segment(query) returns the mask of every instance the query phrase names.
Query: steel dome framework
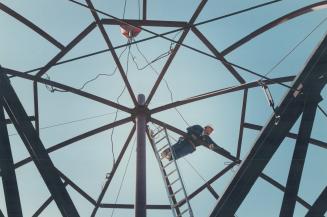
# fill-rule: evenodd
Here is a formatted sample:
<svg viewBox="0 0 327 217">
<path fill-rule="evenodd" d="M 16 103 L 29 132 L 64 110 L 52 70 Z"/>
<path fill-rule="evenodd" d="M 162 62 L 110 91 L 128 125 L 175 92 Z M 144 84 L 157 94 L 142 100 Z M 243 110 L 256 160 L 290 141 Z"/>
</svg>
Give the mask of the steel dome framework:
<svg viewBox="0 0 327 217">
<path fill-rule="evenodd" d="M 4 4 L 0 3 L 0 10 L 19 21 L 34 31 L 60 50 L 45 66 L 38 69 L 34 76 L 29 72 L 25 73 L 2 66 L 0 70 L 1 106 L 2 108 L 0 130 L 1 141 L 0 148 L 1 175 L 4 189 L 8 216 L 23 216 L 20 201 L 15 172 L 16 169 L 33 161 L 49 190 L 51 195 L 36 212 L 33 216 L 38 216 L 54 200 L 63 216 L 80 216 L 66 189 L 69 185 L 94 206 L 91 216 L 95 216 L 99 208 L 108 208 L 135 209 L 135 217 L 143 216 L 145 209 L 170 209 L 170 205 L 152 205 L 145 202 L 145 189 L 136 195 L 137 200 L 135 204 L 104 204 L 102 200 L 137 128 L 138 118 L 143 117 L 148 122 L 154 123 L 182 136 L 188 136 L 185 132 L 153 117 L 151 115 L 176 107 L 209 98 L 237 91 L 243 91 L 243 97 L 236 158 L 240 159 L 243 134 L 245 128 L 261 131 L 248 156 L 241 160 L 240 168 L 228 186 L 224 194 L 219 196 L 210 185 L 240 162 L 233 162 L 193 192 L 187 196 L 190 200 L 206 189 L 219 201 L 210 216 L 233 216 L 258 178 L 262 178 L 278 189 L 285 191 L 280 216 L 293 216 L 296 201 L 308 209 L 307 216 L 323 216 L 327 208 L 327 187 L 323 190 L 314 204 L 310 204 L 298 196 L 298 191 L 306 153 L 309 143 L 327 149 L 327 143 L 310 137 L 312 127 L 316 109 L 321 99 L 320 93 L 326 83 L 327 42 L 325 37 L 302 71 L 297 77 L 293 76 L 271 78 L 260 76 L 267 85 L 294 81 L 287 94 L 277 109 L 280 119 L 276 126 L 274 115 L 265 127 L 245 122 L 248 91 L 251 88 L 261 87 L 259 82 L 247 82 L 236 70 L 241 69 L 253 74 L 257 73 L 225 60 L 225 56 L 261 34 L 281 24 L 304 14 L 327 7 L 327 1 L 318 2 L 299 9 L 274 20 L 249 34 L 220 52 L 197 27 L 207 22 L 196 23 L 197 18 L 208 1 L 202 0 L 189 21 L 151 20 L 147 18 L 147 0 L 143 0 L 143 15 L 141 20 L 122 19 L 112 16 L 94 8 L 91 0 L 86 0 L 86 5 L 72 0 L 76 4 L 89 9 L 94 19 L 79 35 L 66 45 L 62 44 L 42 29 Z M 115 62 L 135 108 L 130 108 L 115 102 L 70 86 L 44 78 L 49 69 L 58 64 L 64 64 L 59 61 L 97 27 L 99 29 Z M 89 131 L 61 142 L 51 147 L 46 149 L 39 137 L 38 84 L 45 84 L 74 94 L 111 107 L 130 114 L 130 116 Z M 49 157 L 50 153 L 91 136 L 129 122 L 135 122 L 104 186 L 97 199 L 92 198 L 69 178 L 56 168 Z M 221 62 L 239 83 L 239 85 L 208 92 L 164 105 L 151 109 L 148 106 L 180 47 L 185 47 Z M 138 27 L 154 36 L 130 43 L 138 43 L 156 38 L 161 38 L 176 43 L 161 71 L 144 104 L 139 104 L 132 87 L 124 71 L 122 64 L 117 55 L 116 50 L 129 44 L 114 47 L 104 25 L 123 25 Z M 286 187 L 262 172 L 285 137 L 296 139 L 296 147 L 294 151 Z M 17 77 L 33 81 L 35 115 L 28 117 L 8 78 Z M 14 164 L 11 151 L 7 128 L 7 124 L 13 124 L 31 156 Z M 184 44 L 184 40 L 191 30 L 212 53 L 206 53 L 188 45 Z M 138 162 L 142 162 L 137 171 L 141 184 L 137 184 L 136 188 L 144 188 L 145 180 L 145 156 L 139 156 Z M 220 19 L 269 5 L 279 1 L 272 1 L 216 18 Z M 146 26 L 157 27 L 173 27 L 178 29 L 161 34 L 148 30 Z M 288 132 L 302 113 L 300 130 L 298 134 Z M 176 41 L 165 36 L 181 30 L 182 34 Z M 106 15 L 107 19 L 100 19 L 99 14 Z M 4 110 L 6 111 L 10 119 L 5 119 Z M 31 122 L 35 121 L 35 128 Z"/>
</svg>

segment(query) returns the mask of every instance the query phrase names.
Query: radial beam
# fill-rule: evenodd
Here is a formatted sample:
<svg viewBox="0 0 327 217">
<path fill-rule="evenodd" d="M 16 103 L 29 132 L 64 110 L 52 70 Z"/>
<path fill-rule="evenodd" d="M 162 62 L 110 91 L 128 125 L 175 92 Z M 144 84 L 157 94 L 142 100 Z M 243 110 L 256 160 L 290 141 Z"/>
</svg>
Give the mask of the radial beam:
<svg viewBox="0 0 327 217">
<path fill-rule="evenodd" d="M 323 98 L 313 98 L 311 97 L 305 101 L 304 108 L 300 125 L 298 137 L 296 142 L 294 151 L 289 172 L 285 191 L 280 212 L 280 217 L 287 216 L 293 216 L 296 202 L 296 199 L 300 185 L 301 178 L 307 152 L 309 144 L 309 141 L 315 117 L 318 104 Z"/>
<path fill-rule="evenodd" d="M 15 172 L 14 165 L 7 128 L 4 111 L 3 109 L 4 103 L 2 98 L 0 98 L 0 166 L 2 182 L 7 210 L 8 217 L 23 217 L 22 212 L 17 181 Z"/>
<path fill-rule="evenodd" d="M 309 141 L 309 143 L 323 148 L 327 149 L 327 143 L 313 138 L 310 138 Z M 254 130 L 259 130 L 259 131 L 264 127 L 254 124 L 245 122 L 243 126 L 245 127 L 243 128 L 246 128 Z M 297 139 L 298 137 L 298 135 L 294 133 L 288 133 L 286 136 L 286 137 L 294 139 Z"/>
<path fill-rule="evenodd" d="M 150 110 L 151 115 L 152 114 L 180 106 L 183 105 L 202 100 L 212 97 L 221 95 L 247 89 L 256 87 L 260 86 L 259 82 L 255 81 L 256 82 L 251 82 L 239 85 L 240 86 L 233 86 L 213 91 L 187 98 L 187 99 L 182 100 L 173 102 Z M 293 81 L 295 76 L 288 76 L 284 77 L 276 78 L 274 79 L 264 80 L 265 84 L 272 84 L 284 82 L 288 82 Z"/>
<path fill-rule="evenodd" d="M 167 61 L 163 67 L 153 87 L 150 92 L 148 97 L 145 103 L 146 105 L 150 105 L 149 104 L 157 89 L 160 83 L 168 69 L 173 60 L 181 45 L 185 39 L 190 29 L 188 27 L 186 30 L 185 28 L 177 43 L 173 50 L 172 50 L 170 55 L 167 60 Z M 207 0 L 202 0 L 198 6 L 196 10 L 188 23 L 188 25 L 192 25 L 196 22 L 195 21 L 204 7 L 207 2 Z"/>
<path fill-rule="evenodd" d="M 100 194 L 96 202 L 96 204 L 92 212 L 91 217 L 93 217 L 97 214 L 96 213 L 100 206 L 102 200 L 114 176 L 116 171 L 129 144 L 134 134 L 136 127 L 135 125 L 134 125 L 124 144 L 120 153 L 118 157 L 109 174 L 109 176 L 106 181 Z"/>
<path fill-rule="evenodd" d="M 327 211 L 327 188 L 326 186 L 319 196 L 312 206 L 308 212 L 305 217 L 323 217 L 324 215 Z"/>
<path fill-rule="evenodd" d="M 26 79 L 33 81 L 36 81 L 56 88 L 61 89 L 86 98 L 112 107 L 125 112 L 130 113 L 131 113 L 131 109 L 104 98 L 88 93 L 79 89 L 74 88 L 57 82 L 42 78 L 17 71 L 10 69 L 6 68 L 2 68 L 6 74 L 8 74 Z"/>
<path fill-rule="evenodd" d="M 136 98 L 134 93 L 122 66 L 118 56 L 113 48 L 113 46 L 105 29 L 101 22 L 101 21 L 91 1 L 92 0 L 86 0 L 86 2 L 90 10 L 103 37 L 109 49 L 119 71 L 126 87 L 135 106 L 137 103 Z"/>
<path fill-rule="evenodd" d="M 210 42 L 196 27 L 192 27 L 192 30 L 195 34 L 205 45 L 216 57 L 216 58 L 222 62 L 222 63 L 233 76 L 241 83 L 245 83 L 245 81 L 243 77 L 229 64 L 227 62 L 223 55 L 213 46 Z"/>
<path fill-rule="evenodd" d="M 47 33 L 30 21 L 21 15 L 16 12 L 5 5 L 1 3 L 0 4 L 0 10 L 4 11 L 4 12 L 13 17 L 30 28 L 55 46 L 60 49 L 64 49 L 64 45 L 63 45 Z"/>
<path fill-rule="evenodd" d="M 96 27 L 95 21 L 88 26 L 76 37 L 63 49 L 54 57 L 36 74 L 36 77 L 40 78 L 43 75 L 53 66 L 63 57 L 74 47 L 84 38 Z"/>
<path fill-rule="evenodd" d="M 327 77 L 324 73 L 326 72 L 326 64 L 322 63 L 327 60 L 327 35 L 323 40 L 310 58 L 302 72 L 297 77 L 291 88 L 282 101 L 278 108 L 278 113 L 281 117 L 277 126 L 274 114 L 256 139 L 252 148 L 236 174 L 213 210 L 210 217 L 224 217 L 234 215 L 265 167 L 268 163 L 296 121 L 303 112 L 304 100 L 309 97 L 315 98 L 319 95 L 323 87 L 325 86 Z"/>
<path fill-rule="evenodd" d="M 25 110 L 9 81 L 8 77 L 0 70 L 0 96 L 4 102 L 4 106 L 8 115 L 14 124 L 15 127 L 23 142 L 31 156 L 36 166 L 48 189 L 52 195 L 62 215 L 65 216 L 80 217 L 72 201 L 51 160 L 35 130 L 27 115 Z"/>
<path fill-rule="evenodd" d="M 101 204 L 100 207 L 103 208 L 108 208 L 129 209 L 134 209 L 135 207 L 135 205 L 133 204 L 120 204 L 114 203 L 116 204 Z M 161 209 L 170 210 L 171 208 L 171 206 L 169 205 L 151 204 L 147 204 L 146 207 L 146 209 L 150 209 L 163 210 Z"/>
<path fill-rule="evenodd" d="M 50 148 L 46 149 L 47 153 L 50 153 L 71 144 L 81 140 L 99 133 L 121 125 L 129 122 L 133 120 L 131 119 L 133 118 L 129 117 L 111 123 L 89 131 L 69 139 L 52 146 Z M 26 158 L 20 161 L 15 164 L 15 168 L 17 168 L 26 164 L 32 160 L 31 156 Z"/>
</svg>

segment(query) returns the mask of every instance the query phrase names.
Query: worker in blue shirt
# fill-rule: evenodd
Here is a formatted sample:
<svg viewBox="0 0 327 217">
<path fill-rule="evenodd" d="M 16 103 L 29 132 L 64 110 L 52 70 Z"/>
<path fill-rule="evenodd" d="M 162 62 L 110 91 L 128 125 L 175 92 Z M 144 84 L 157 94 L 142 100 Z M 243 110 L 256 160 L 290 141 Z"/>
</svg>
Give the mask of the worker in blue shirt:
<svg viewBox="0 0 327 217">
<path fill-rule="evenodd" d="M 187 134 L 186 138 L 182 137 L 179 140 L 176 144 L 172 145 L 172 149 L 174 156 L 175 160 L 176 160 L 195 151 L 197 146 L 198 146 L 202 145 L 219 154 L 220 154 L 233 161 L 237 161 L 237 159 L 233 156 L 226 150 L 220 147 L 210 138 L 210 134 L 214 131 L 214 129 L 212 125 L 206 125 L 204 128 L 199 125 L 193 125 L 195 126 L 188 127 L 187 130 Z M 169 161 L 172 160 L 172 153 L 171 153 L 169 148 L 168 148 L 161 152 L 161 157 L 168 159 Z"/>
</svg>

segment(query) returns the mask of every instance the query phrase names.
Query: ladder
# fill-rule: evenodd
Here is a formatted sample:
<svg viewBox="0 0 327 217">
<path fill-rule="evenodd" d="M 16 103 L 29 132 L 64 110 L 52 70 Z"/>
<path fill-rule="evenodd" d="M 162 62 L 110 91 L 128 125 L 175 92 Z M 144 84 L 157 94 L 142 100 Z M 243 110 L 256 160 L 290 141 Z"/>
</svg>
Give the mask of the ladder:
<svg viewBox="0 0 327 217">
<path fill-rule="evenodd" d="M 182 179 L 177 163 L 173 153 L 171 161 L 169 161 L 163 157 L 161 157 L 161 152 L 168 148 L 172 154 L 172 149 L 172 148 L 168 133 L 166 128 L 162 127 L 158 127 L 155 131 L 150 131 L 148 128 L 148 134 L 150 138 L 150 142 L 154 151 L 157 160 L 159 164 L 160 169 L 165 185 L 165 187 L 173 214 L 174 217 L 194 217 L 193 214 Z"/>
</svg>

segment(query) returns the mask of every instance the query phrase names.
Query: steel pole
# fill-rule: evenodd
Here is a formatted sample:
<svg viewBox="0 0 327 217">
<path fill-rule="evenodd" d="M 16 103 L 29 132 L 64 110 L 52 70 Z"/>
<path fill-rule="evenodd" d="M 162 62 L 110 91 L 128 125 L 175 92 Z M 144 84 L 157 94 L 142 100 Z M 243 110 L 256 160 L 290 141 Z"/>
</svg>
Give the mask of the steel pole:
<svg viewBox="0 0 327 217">
<path fill-rule="evenodd" d="M 146 117 L 144 112 L 138 112 L 136 119 L 137 140 L 136 159 L 136 180 L 135 203 L 135 217 L 146 217 L 146 151 L 145 146 L 146 142 Z M 142 94 L 138 94 L 138 106 L 142 107 L 145 103 L 145 96 Z"/>
</svg>

